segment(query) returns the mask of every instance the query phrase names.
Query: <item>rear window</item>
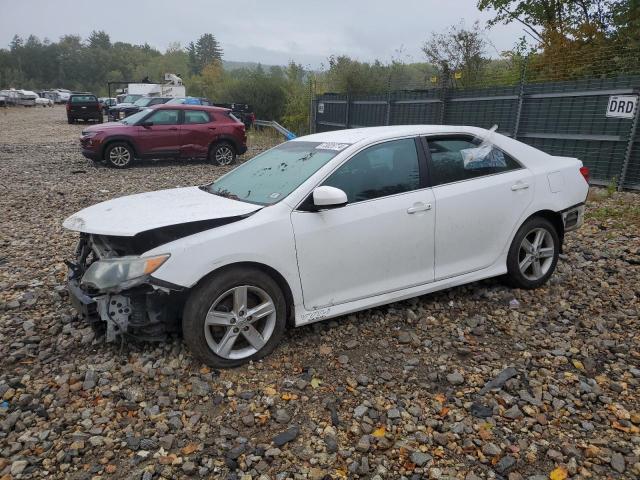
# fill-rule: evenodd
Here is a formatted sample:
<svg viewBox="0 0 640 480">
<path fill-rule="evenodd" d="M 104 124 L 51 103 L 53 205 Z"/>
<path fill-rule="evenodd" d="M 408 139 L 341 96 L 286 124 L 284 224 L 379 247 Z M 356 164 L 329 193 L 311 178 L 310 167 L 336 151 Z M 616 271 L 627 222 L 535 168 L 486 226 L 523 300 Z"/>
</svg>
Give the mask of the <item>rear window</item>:
<svg viewBox="0 0 640 480">
<path fill-rule="evenodd" d="M 95 102 L 97 103 L 98 101 L 96 97 L 92 95 L 78 95 L 74 96 L 71 96 L 70 99 L 71 103 L 84 103 Z"/>
</svg>

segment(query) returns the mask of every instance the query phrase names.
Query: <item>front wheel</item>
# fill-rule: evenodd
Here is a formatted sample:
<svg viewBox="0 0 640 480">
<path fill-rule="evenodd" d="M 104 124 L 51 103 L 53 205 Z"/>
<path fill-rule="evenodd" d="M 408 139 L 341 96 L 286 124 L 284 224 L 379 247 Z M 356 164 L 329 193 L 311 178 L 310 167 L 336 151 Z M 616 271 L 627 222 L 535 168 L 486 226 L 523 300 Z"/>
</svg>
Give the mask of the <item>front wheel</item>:
<svg viewBox="0 0 640 480">
<path fill-rule="evenodd" d="M 133 160 L 134 156 L 132 148 L 128 144 L 120 142 L 110 144 L 106 149 L 104 156 L 105 161 L 111 166 L 115 168 L 126 168 L 130 166 Z"/>
<path fill-rule="evenodd" d="M 235 151 L 232 145 L 227 142 L 222 142 L 212 146 L 210 150 L 210 161 L 220 166 L 225 166 L 229 165 L 235 161 L 236 155 Z"/>
<path fill-rule="evenodd" d="M 213 275 L 193 290 L 186 304 L 182 323 L 184 339 L 192 354 L 204 363 L 215 368 L 231 368 L 262 358 L 273 351 L 283 335 L 286 324 L 286 304 L 284 296 L 278 284 L 267 274 L 259 270 L 251 268 L 235 268 Z"/>
<path fill-rule="evenodd" d="M 516 234 L 510 248 L 507 260 L 507 278 L 510 284 L 519 288 L 531 289 L 536 288 L 544 284 L 554 272 L 559 256 L 560 240 L 556 229 L 550 221 L 541 217 L 535 217 L 526 221 L 520 228 Z"/>
</svg>

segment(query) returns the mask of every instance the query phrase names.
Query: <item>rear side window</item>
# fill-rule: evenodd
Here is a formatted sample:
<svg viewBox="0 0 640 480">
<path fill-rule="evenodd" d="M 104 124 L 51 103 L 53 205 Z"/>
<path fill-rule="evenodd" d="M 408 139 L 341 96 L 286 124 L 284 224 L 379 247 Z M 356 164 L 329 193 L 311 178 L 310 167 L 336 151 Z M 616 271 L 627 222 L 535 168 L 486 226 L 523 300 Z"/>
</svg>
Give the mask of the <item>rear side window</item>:
<svg viewBox="0 0 640 480">
<path fill-rule="evenodd" d="M 373 146 L 360 152 L 350 159 L 331 175 L 324 184 L 338 188 L 346 192 L 349 203 L 368 200 L 410 191 L 420 188 L 419 163 L 414 138 L 390 141 Z"/>
<path fill-rule="evenodd" d="M 208 123 L 210 120 L 208 113 L 203 111 L 195 110 L 185 110 L 185 119 L 184 124 L 199 124 Z"/>
<path fill-rule="evenodd" d="M 92 95 L 77 95 L 79 96 L 74 96 L 70 97 L 71 103 L 86 103 L 95 102 L 97 103 L 98 101 L 96 97 Z"/>
<path fill-rule="evenodd" d="M 489 145 L 481 146 L 479 141 L 470 137 L 443 137 L 445 138 L 428 139 L 428 144 L 432 168 L 433 186 L 441 185 L 509 171 L 521 168 L 520 164 L 511 157 L 502 151 Z"/>
</svg>

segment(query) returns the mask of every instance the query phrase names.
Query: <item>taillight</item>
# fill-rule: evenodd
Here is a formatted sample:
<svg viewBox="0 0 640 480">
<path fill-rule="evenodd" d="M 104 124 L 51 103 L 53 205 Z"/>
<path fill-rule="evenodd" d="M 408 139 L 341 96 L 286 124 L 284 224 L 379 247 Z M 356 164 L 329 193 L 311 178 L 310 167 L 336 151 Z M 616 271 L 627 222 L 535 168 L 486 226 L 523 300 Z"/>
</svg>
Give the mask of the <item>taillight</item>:
<svg viewBox="0 0 640 480">
<path fill-rule="evenodd" d="M 583 177 L 587 183 L 589 183 L 590 177 L 590 172 L 588 167 L 583 166 L 583 167 L 580 168 L 580 172 Z"/>
</svg>

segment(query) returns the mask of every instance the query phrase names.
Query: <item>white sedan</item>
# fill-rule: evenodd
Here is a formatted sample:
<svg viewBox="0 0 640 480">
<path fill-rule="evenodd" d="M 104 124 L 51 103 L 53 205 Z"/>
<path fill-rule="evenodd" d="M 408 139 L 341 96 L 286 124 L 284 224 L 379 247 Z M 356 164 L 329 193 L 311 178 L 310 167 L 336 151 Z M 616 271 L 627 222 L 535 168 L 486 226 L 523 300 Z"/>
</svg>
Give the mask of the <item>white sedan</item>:
<svg viewBox="0 0 640 480">
<path fill-rule="evenodd" d="M 145 193 L 119 198 L 88 207 L 65 220 L 65 228 L 81 232 L 75 260 L 70 262 L 69 287 L 76 309 L 89 322 L 106 327 L 107 341 L 124 334 L 145 338 L 159 338 L 173 330 L 181 330 L 192 354 L 213 367 L 231 367 L 261 358 L 273 350 L 287 329 L 502 274 L 516 288 L 535 288 L 545 283 L 555 270 L 565 233 L 582 225 L 589 173 L 578 159 L 553 156 L 494 132 L 472 127 L 440 126 L 394 126 L 335 131 L 307 136 L 283 143 L 249 160 L 209 185 Z"/>
</svg>

